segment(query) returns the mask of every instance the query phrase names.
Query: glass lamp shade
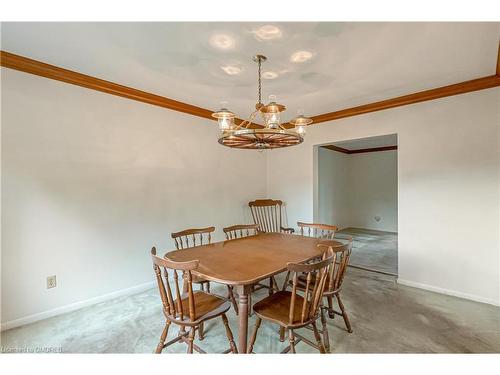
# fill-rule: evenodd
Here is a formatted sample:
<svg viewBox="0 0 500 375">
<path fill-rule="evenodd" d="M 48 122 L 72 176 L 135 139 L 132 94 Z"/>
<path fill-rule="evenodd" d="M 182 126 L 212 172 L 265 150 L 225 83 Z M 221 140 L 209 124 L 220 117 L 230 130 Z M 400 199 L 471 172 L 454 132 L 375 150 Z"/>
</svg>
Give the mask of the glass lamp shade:
<svg viewBox="0 0 500 375">
<path fill-rule="evenodd" d="M 211 117 L 217 118 L 218 122 L 219 129 L 220 131 L 224 131 L 231 130 L 234 126 L 234 122 L 235 114 L 225 108 L 223 108 L 218 111 L 213 113 Z"/>
<path fill-rule="evenodd" d="M 290 124 L 294 125 L 295 129 L 296 132 L 301 135 L 305 135 L 306 131 L 306 127 L 312 123 L 313 121 L 312 119 L 302 116 L 304 115 L 300 115 L 295 118 L 291 120 L 290 119 Z"/>
<path fill-rule="evenodd" d="M 268 104 L 261 107 L 260 110 L 261 113 L 265 122 L 265 126 L 270 129 L 275 129 L 279 128 L 280 124 L 280 113 L 286 110 L 286 106 L 276 103 L 275 100 L 276 97 L 274 95 L 270 95 L 270 100 L 271 100 Z"/>
</svg>

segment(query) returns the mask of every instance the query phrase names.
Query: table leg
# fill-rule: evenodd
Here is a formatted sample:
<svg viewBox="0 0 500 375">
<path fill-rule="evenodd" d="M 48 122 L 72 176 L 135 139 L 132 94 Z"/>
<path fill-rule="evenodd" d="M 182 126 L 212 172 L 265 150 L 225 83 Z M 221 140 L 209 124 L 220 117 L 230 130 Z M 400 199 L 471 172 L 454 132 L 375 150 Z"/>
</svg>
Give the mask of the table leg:
<svg viewBox="0 0 500 375">
<path fill-rule="evenodd" d="M 251 293 L 250 288 L 246 286 L 238 286 L 239 306 L 238 311 L 239 309 L 238 319 L 239 317 L 238 342 L 238 353 L 246 353 L 247 351 L 248 320 L 248 307 L 249 293 Z"/>
</svg>

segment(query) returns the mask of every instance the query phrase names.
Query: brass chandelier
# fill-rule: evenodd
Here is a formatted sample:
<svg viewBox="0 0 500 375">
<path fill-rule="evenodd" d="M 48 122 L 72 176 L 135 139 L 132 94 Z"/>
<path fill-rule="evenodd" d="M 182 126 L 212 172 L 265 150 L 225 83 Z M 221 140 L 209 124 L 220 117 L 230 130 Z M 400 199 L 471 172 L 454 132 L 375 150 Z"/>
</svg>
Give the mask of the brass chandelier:
<svg viewBox="0 0 500 375">
<path fill-rule="evenodd" d="M 308 126 L 314 121 L 300 114 L 289 122 L 294 127 L 289 129 L 285 128 L 280 122 L 280 114 L 287 109 L 284 105 L 276 103 L 276 98 L 273 94 L 269 96 L 270 102 L 264 105 L 261 100 L 261 64 L 268 59 L 262 55 L 257 55 L 252 58 L 258 65 L 258 101 L 254 110 L 247 120 L 242 121 L 240 124 L 234 124 L 235 114 L 227 109 L 222 107 L 219 111 L 213 113 L 212 117 L 217 118 L 220 132 L 218 142 L 222 145 L 233 148 L 248 149 L 259 149 L 257 150 L 280 148 L 297 145 L 303 142 L 307 125 Z M 253 122 L 259 113 L 264 121 L 263 127 Z"/>
</svg>

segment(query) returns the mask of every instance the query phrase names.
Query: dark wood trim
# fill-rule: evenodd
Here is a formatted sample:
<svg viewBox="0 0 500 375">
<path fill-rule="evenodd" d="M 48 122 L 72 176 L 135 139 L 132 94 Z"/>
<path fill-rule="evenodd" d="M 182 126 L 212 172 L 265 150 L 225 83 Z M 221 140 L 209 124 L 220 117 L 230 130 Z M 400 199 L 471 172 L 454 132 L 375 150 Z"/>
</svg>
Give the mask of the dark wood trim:
<svg viewBox="0 0 500 375">
<path fill-rule="evenodd" d="M 397 146 L 395 145 L 393 146 L 388 146 L 371 148 L 354 150 L 349 150 L 349 154 L 353 154 L 364 153 L 373 152 L 386 151 L 393 150 L 397 150 Z"/>
<path fill-rule="evenodd" d="M 498 76 L 500 76 L 500 41 L 499 43 L 497 57 L 496 74 Z"/>
<path fill-rule="evenodd" d="M 346 149 L 333 145 L 326 145 L 321 147 L 346 154 L 349 154 L 350 152 L 350 150 Z"/>
<path fill-rule="evenodd" d="M 165 108 L 213 120 L 211 116 L 212 111 L 186 103 L 125 86 L 48 64 L 4 51 L 0 51 L 0 65 L 9 68 L 95 90 Z M 500 59 L 497 63 L 496 75 L 489 76 L 402 96 L 355 107 L 313 116 L 313 124 L 334 120 L 421 102 L 500 86 Z M 261 125 L 253 124 L 251 128 L 261 128 Z M 291 124 L 285 123 L 284 128 L 292 128 Z M 242 119 L 235 119 L 236 124 L 240 123 Z"/>
<path fill-rule="evenodd" d="M 424 91 L 398 97 L 386 100 L 332 112 L 319 115 L 312 117 L 314 124 L 368 113 L 397 107 L 445 97 L 457 95 L 500 86 L 500 76 L 494 75 L 485 77 Z M 285 128 L 291 128 L 291 124 L 285 124 Z"/>
<path fill-rule="evenodd" d="M 0 66 L 60 81 L 79 86 L 130 99 L 184 113 L 212 120 L 216 120 L 211 115 L 213 111 L 175 100 L 108 81 L 73 71 L 7 52 L 2 50 L 0 53 Z M 243 120 L 236 119 L 237 124 Z"/>
<path fill-rule="evenodd" d="M 362 153 L 377 152 L 382 151 L 397 150 L 397 145 L 392 146 L 388 146 L 369 148 L 362 149 L 352 150 L 347 149 L 333 145 L 324 145 L 326 146 L 321 146 L 328 149 L 346 154 L 357 154 Z"/>
</svg>

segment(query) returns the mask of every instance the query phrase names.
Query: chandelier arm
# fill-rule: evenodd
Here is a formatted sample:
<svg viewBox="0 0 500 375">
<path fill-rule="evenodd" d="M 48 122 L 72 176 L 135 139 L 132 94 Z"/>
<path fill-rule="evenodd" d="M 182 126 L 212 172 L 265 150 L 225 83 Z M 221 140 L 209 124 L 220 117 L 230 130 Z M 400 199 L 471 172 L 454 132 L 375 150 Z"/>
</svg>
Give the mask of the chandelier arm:
<svg viewBox="0 0 500 375">
<path fill-rule="evenodd" d="M 248 119 L 243 121 L 237 126 L 235 130 L 240 130 L 243 126 L 246 130 L 251 123 L 252 125 L 252 121 L 253 119 L 259 111 L 260 110 L 255 110 L 249 117 Z"/>
</svg>

